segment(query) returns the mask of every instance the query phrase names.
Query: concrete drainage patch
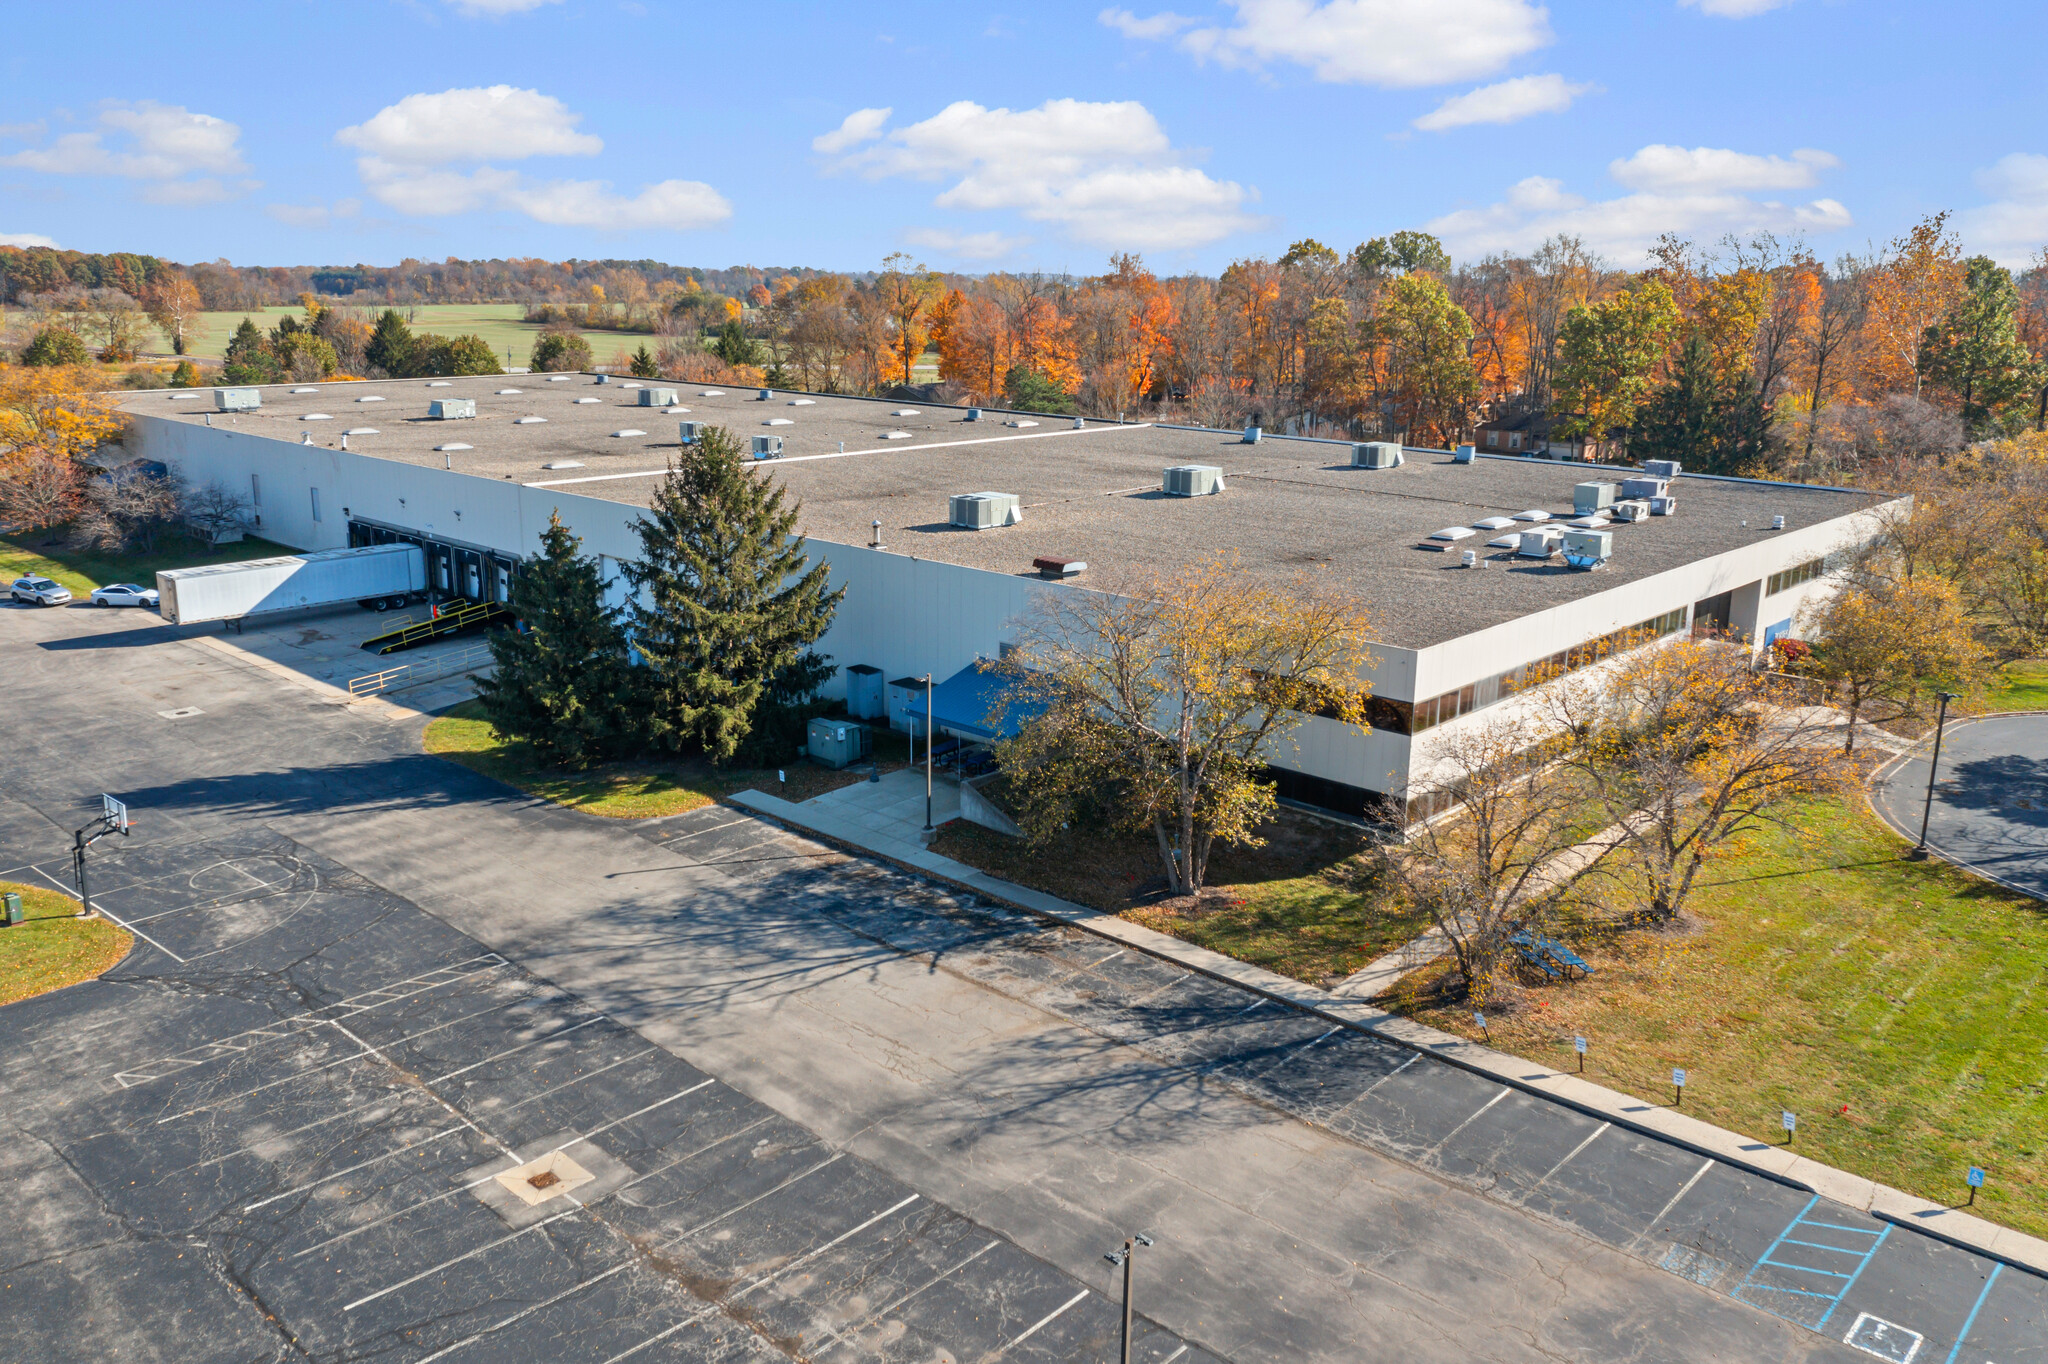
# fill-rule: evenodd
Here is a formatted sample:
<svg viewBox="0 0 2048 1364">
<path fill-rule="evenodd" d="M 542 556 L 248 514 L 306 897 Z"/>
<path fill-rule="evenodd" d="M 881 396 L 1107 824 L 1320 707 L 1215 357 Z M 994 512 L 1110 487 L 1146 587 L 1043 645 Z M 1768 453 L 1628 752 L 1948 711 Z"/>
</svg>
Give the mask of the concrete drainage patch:
<svg viewBox="0 0 2048 1364">
<path fill-rule="evenodd" d="M 516 1230 L 602 1198 L 633 1178 L 629 1168 L 574 1132 L 563 1132 L 517 1151 L 510 1166 L 502 1158 L 464 1173 L 461 1182 Z"/>
<path fill-rule="evenodd" d="M 204 713 L 199 707 L 183 707 L 158 712 L 160 717 L 170 720 L 174 720 L 193 717 Z"/>
</svg>

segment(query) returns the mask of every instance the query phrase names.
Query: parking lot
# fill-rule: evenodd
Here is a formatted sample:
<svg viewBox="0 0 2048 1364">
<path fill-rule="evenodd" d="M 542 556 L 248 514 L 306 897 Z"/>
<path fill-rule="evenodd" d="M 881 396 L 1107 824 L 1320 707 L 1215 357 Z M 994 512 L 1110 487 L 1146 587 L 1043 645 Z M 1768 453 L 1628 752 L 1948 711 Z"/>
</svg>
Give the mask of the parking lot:
<svg viewBox="0 0 2048 1364">
<path fill-rule="evenodd" d="M 151 939 L 107 979 L 8 1010 L 6 1143 L 26 1167 L 11 1219 L 0 1355 L 11 1360 L 264 1358 L 294 1352 L 321 1359 L 726 1359 L 761 1354 L 818 1359 L 1074 1360 L 1111 1354 L 1119 1305 L 721 1083 L 350 873 L 278 838 L 147 841 L 140 836 L 97 859 L 104 906 Z M 1213 1357 L 1142 1321 L 1139 1359 L 1199 1361 Z M 61 882 L 67 868 L 55 859 L 0 874 Z"/>
<path fill-rule="evenodd" d="M 1917 840 L 1925 812 L 1929 843 L 1943 855 L 2037 897 L 2048 898 L 2048 715 L 2015 714 L 1951 723 L 1944 736 L 1939 777 L 1930 810 L 1926 806 L 1929 752 L 1925 747 L 1887 772 L 1873 794 L 1881 816 L 1905 837 Z"/>
</svg>

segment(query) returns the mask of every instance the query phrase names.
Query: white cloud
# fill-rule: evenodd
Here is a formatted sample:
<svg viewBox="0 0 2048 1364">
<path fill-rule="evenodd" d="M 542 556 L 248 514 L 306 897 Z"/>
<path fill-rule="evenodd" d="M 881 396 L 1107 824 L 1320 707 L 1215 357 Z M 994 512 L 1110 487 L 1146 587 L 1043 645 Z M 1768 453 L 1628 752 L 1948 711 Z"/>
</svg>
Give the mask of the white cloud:
<svg viewBox="0 0 2048 1364">
<path fill-rule="evenodd" d="M 58 244 L 51 238 L 37 234 L 25 233 L 10 233 L 0 232 L 0 245 L 24 248 L 35 247 L 55 248 Z"/>
<path fill-rule="evenodd" d="M 1596 89 L 1592 84 L 1570 84 L 1559 74 L 1520 76 L 1452 97 L 1429 113 L 1413 121 L 1413 127 L 1425 131 L 1439 131 L 1480 124 L 1508 124 L 1537 114 L 1564 112 L 1578 96 Z"/>
<path fill-rule="evenodd" d="M 1094 103 L 1062 99 L 1028 110 L 989 109 L 969 101 L 957 101 L 927 120 L 888 132 L 834 165 L 873 178 L 896 176 L 955 181 L 933 201 L 939 207 L 985 211 L 1011 210 L 1032 221 L 1056 225 L 1077 241 L 1137 249 L 1180 249 L 1208 243 L 1259 224 L 1247 207 L 1257 193 L 1188 166 L 1151 113 L 1137 101 Z"/>
<path fill-rule="evenodd" d="M 1680 0 L 1681 6 L 1696 7 L 1706 14 L 1726 18 L 1749 18 L 1790 4 L 1792 0 Z"/>
<path fill-rule="evenodd" d="M 1273 61 L 1291 62 L 1309 69 L 1318 80 L 1399 87 L 1440 85 L 1492 75 L 1513 59 L 1552 42 L 1546 9 L 1528 0 L 1248 0 L 1230 0 L 1238 15 L 1233 25 L 1192 27 L 1177 38 L 1178 45 L 1198 60 L 1233 67 L 1261 67 Z M 1168 11 L 1143 20 L 1124 10 L 1107 10 L 1098 18 L 1134 38 L 1163 38 L 1181 30 L 1185 21 Z"/>
<path fill-rule="evenodd" d="M 877 138 L 893 111 L 890 107 L 860 109 L 848 115 L 837 129 L 814 138 L 811 145 L 814 151 L 825 154 L 836 154 Z"/>
<path fill-rule="evenodd" d="M 606 181 L 562 181 L 501 191 L 500 198 L 504 204 L 544 223 L 609 230 L 690 230 L 712 226 L 731 217 L 731 204 L 711 186 L 697 181 L 669 180 L 647 186 L 631 198 L 612 193 Z"/>
<path fill-rule="evenodd" d="M 1121 32 L 1125 37 L 1138 40 L 1157 40 L 1167 38 L 1196 23 L 1194 19 L 1167 11 L 1143 19 L 1126 9 L 1107 8 L 1098 13 L 1098 21 Z"/>
<path fill-rule="evenodd" d="M 582 119 L 559 100 L 532 90 L 500 85 L 409 95 L 360 124 L 341 129 L 335 141 L 386 161 L 418 165 L 437 165 L 456 161 L 517 160 L 535 156 L 595 155 L 603 150 L 602 138 L 575 130 Z"/>
<path fill-rule="evenodd" d="M 1500 203 L 1448 213 L 1423 225 L 1461 259 L 1495 252 L 1521 252 L 1558 233 L 1579 236 L 1593 250 L 1624 266 L 1640 266 L 1660 233 L 1708 239 L 1764 231 L 1817 235 L 1846 228 L 1854 221 L 1846 207 L 1830 197 L 1795 203 L 1749 197 L 1740 190 L 1806 186 L 1817 168 L 1837 163 L 1833 159 L 1785 160 L 1704 149 L 1684 154 L 1695 168 L 1691 179 L 1671 168 L 1678 163 L 1646 153 L 1682 150 L 1649 146 L 1634 156 L 1611 163 L 1610 173 L 1637 192 L 1599 201 L 1566 190 L 1561 180 L 1531 176 L 1512 186 Z M 1794 181 L 1788 166 L 1805 170 L 1807 178 Z"/>
<path fill-rule="evenodd" d="M 998 231 L 963 233 L 938 228 L 920 228 L 905 232 L 904 239 L 907 244 L 926 248 L 957 259 L 983 261 L 999 259 L 1029 243 L 1029 237 L 1007 235 Z"/>
<path fill-rule="evenodd" d="M 2048 155 L 2014 152 L 1976 173 L 1975 180 L 1980 189 L 1994 197 L 1993 201 L 1958 213 L 1956 228 L 1971 250 L 1987 254 L 2008 267 L 2023 267 L 2048 245 Z"/>
<path fill-rule="evenodd" d="M 1655 192 L 1706 192 L 1808 188 L 1817 183 L 1820 171 L 1840 166 L 1840 160 L 1827 152 L 1811 149 L 1794 150 L 1790 158 L 1746 154 L 1724 149 L 1688 148 L 1651 143 L 1629 157 L 1610 162 L 1609 173 L 1619 183 L 1633 189 Z"/>
<path fill-rule="evenodd" d="M 276 220 L 292 226 L 310 229 L 323 229 L 332 226 L 336 221 L 358 216 L 361 206 L 360 200 L 347 198 L 330 205 L 320 202 L 302 205 L 272 203 L 264 206 L 265 213 Z"/>
<path fill-rule="evenodd" d="M 589 156 L 602 151 L 603 139 L 577 130 L 582 118 L 559 100 L 533 90 L 501 85 L 407 96 L 362 123 L 339 131 L 335 140 L 363 152 L 356 164 L 367 191 L 383 204 L 410 216 L 444 216 L 482 210 L 510 210 L 551 225 L 620 231 L 696 229 L 729 219 L 732 205 L 710 185 L 676 178 L 648 185 L 631 197 L 617 193 L 603 180 L 531 181 L 515 170 L 481 163 L 544 156 Z M 292 222 L 293 206 L 273 206 L 273 215 Z"/>
<path fill-rule="evenodd" d="M 451 6 L 466 17 L 484 17 L 497 18 L 512 14 L 531 12 L 547 4 L 559 3 L 559 0 L 448 0 Z"/>
<path fill-rule="evenodd" d="M 169 205 L 190 205 L 219 202 L 257 187 L 251 180 L 232 188 L 216 177 L 241 174 L 248 169 L 238 146 L 240 128 L 226 120 L 153 101 L 109 102 L 100 107 L 93 130 L 62 134 L 46 145 L 0 157 L 0 165 L 53 174 L 112 176 L 151 182 L 140 194 L 145 201 Z M 44 125 L 38 122 L 0 128 L 0 137 L 19 138 L 40 136 Z"/>
</svg>

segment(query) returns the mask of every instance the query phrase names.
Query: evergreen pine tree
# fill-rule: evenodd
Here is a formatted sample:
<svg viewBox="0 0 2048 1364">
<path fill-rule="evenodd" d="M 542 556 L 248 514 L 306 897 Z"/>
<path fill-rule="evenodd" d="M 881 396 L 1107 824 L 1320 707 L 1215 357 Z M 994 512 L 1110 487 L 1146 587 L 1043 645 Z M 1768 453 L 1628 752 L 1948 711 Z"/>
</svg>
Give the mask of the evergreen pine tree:
<svg viewBox="0 0 2048 1364">
<path fill-rule="evenodd" d="M 829 591 L 826 565 L 805 566 L 804 542 L 794 534 L 800 506 L 785 503 L 785 491 L 751 472 L 734 434 L 714 426 L 682 454 L 651 501 L 651 515 L 634 522 L 642 543 L 641 562 L 626 569 L 639 594 L 632 611 L 632 642 L 646 667 L 646 681 L 653 694 L 645 715 L 650 743 L 674 751 L 699 749 L 718 763 L 730 759 L 748 734 L 765 695 L 824 633 L 845 590 Z"/>
<path fill-rule="evenodd" d="M 364 349 L 364 356 L 367 362 L 392 377 L 404 377 L 410 372 L 415 348 L 414 338 L 408 325 L 395 309 L 386 309 L 379 317 L 372 334 Z"/>
<path fill-rule="evenodd" d="M 1687 335 L 1666 383 L 1640 411 L 1628 447 L 1632 459 L 1672 459 L 1699 473 L 1736 474 L 1753 470 L 1767 458 L 1774 413 L 1762 400 L 1753 377 L 1746 370 L 1729 379 L 1716 373 L 1711 349 L 1697 330 Z"/>
<path fill-rule="evenodd" d="M 630 371 L 635 378 L 647 379 L 658 377 L 657 361 L 643 342 L 637 349 L 631 360 Z"/>
<path fill-rule="evenodd" d="M 619 607 L 606 606 L 598 563 L 577 553 L 581 543 L 552 513 L 539 553 L 529 558 L 511 586 L 510 605 L 522 628 L 494 632 L 489 639 L 496 675 L 479 679 L 477 689 L 485 714 L 502 734 L 529 742 L 549 763 L 581 768 L 617 752 L 627 734 L 634 682 Z"/>
<path fill-rule="evenodd" d="M 1921 345 L 1922 367 L 1928 377 L 1958 397 L 1965 430 L 1973 438 L 1988 434 L 1999 411 L 2033 394 L 2041 369 L 2018 336 L 2015 315 L 2019 300 L 2011 274 L 1988 257 L 1978 256 L 1966 261 L 1966 292 L 1939 324 L 1926 328 Z"/>
<path fill-rule="evenodd" d="M 237 328 L 225 350 L 223 376 L 228 383 L 259 383 L 274 382 L 280 377 L 281 371 L 275 356 L 269 348 L 265 336 L 249 318 L 245 317 Z"/>
</svg>

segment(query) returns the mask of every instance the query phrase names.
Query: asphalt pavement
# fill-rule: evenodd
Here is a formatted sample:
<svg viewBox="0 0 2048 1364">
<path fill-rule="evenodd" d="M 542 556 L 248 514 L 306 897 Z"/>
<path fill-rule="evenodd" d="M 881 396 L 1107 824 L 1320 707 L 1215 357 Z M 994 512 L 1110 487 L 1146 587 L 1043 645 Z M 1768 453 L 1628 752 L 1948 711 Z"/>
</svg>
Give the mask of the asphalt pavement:
<svg viewBox="0 0 2048 1364">
<path fill-rule="evenodd" d="M 2048 900 L 2048 714 L 2015 714 L 1950 722 L 1943 737 L 1940 766 L 1930 807 L 1927 787 L 1932 748 L 1928 744 L 1886 772 L 1872 793 L 1881 815 L 1902 835 L 1917 842 L 1925 813 L 1928 844 L 1945 857 L 2037 897 Z"/>
</svg>

